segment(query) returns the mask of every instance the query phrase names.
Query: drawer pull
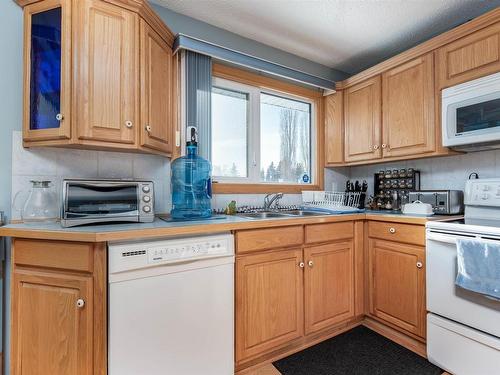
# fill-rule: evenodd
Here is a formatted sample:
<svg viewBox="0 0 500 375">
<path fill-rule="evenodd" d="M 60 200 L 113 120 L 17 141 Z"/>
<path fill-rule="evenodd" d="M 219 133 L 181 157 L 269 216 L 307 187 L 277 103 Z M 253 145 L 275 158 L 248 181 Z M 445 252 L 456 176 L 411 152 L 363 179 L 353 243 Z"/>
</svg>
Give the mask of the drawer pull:
<svg viewBox="0 0 500 375">
<path fill-rule="evenodd" d="M 417 268 L 419 268 L 419 269 L 423 267 L 423 263 L 419 261 L 416 263 Z"/>
<path fill-rule="evenodd" d="M 312 260 L 309 260 L 308 265 L 308 266 L 312 268 L 314 264 Z"/>
<path fill-rule="evenodd" d="M 83 298 L 82 300 L 81 298 L 76 301 L 76 306 L 79 308 L 83 308 L 85 306 L 85 302 Z"/>
<path fill-rule="evenodd" d="M 125 126 L 130 129 L 131 127 L 132 129 L 133 125 L 132 121 L 127 121 L 129 120 L 125 121 Z"/>
<path fill-rule="evenodd" d="M 373 148 L 373 150 L 378 150 L 379 148 L 379 146 L 378 145 L 374 145 Z"/>
<path fill-rule="evenodd" d="M 389 229 L 390 234 L 391 232 L 393 235 L 396 231 L 396 229 L 392 227 Z"/>
<path fill-rule="evenodd" d="M 298 265 L 300 268 L 304 268 L 305 266 L 304 262 L 300 262 Z"/>
</svg>

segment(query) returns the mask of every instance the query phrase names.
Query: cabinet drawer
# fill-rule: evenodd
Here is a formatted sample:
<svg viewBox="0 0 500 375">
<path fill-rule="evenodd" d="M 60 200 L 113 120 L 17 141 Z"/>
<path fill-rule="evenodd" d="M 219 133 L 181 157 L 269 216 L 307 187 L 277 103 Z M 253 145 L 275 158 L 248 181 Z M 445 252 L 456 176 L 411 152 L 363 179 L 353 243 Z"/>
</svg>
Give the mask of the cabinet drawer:
<svg viewBox="0 0 500 375">
<path fill-rule="evenodd" d="M 305 234 L 305 241 L 307 244 L 333 241 L 343 239 L 351 239 L 354 235 L 353 221 L 349 221 L 347 222 L 330 223 L 318 224 L 306 225 Z"/>
<path fill-rule="evenodd" d="M 85 243 L 58 241 L 38 241 L 32 240 L 16 239 L 14 242 L 13 262 L 17 265 L 23 265 L 52 268 L 91 272 L 93 271 L 92 250 L 92 245 Z"/>
<path fill-rule="evenodd" d="M 424 246 L 425 244 L 425 227 L 420 225 L 403 224 L 390 222 L 369 221 L 369 236 L 373 238 L 385 239 L 386 240 L 406 243 Z"/>
<path fill-rule="evenodd" d="M 291 226 L 287 227 L 262 229 L 240 231 L 236 232 L 236 247 L 237 253 L 244 253 L 269 249 L 301 245 L 303 242 L 303 230 L 302 226 Z"/>
</svg>

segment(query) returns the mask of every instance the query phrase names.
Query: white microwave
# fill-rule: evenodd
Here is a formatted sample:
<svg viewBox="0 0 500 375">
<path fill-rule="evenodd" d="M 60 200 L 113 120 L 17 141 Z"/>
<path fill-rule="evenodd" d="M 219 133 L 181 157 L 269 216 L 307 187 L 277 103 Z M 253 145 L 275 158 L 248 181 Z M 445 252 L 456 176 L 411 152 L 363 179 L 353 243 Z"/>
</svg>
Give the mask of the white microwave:
<svg viewBox="0 0 500 375">
<path fill-rule="evenodd" d="M 476 151 L 488 149 L 500 148 L 500 72 L 447 88 L 442 90 L 442 138 L 443 146 L 465 151 Z"/>
</svg>

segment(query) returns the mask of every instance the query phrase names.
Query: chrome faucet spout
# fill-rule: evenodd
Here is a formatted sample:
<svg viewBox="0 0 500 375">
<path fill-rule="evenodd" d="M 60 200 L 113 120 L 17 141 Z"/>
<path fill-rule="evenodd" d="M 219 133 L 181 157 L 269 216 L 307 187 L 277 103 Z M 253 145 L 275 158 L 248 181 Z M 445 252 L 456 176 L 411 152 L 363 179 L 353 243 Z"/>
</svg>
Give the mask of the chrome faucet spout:
<svg viewBox="0 0 500 375">
<path fill-rule="evenodd" d="M 276 202 L 275 206 L 277 206 L 279 201 L 283 196 L 284 194 L 280 192 L 281 193 L 271 194 L 267 194 L 264 199 L 264 210 L 269 210 L 274 202 Z"/>
</svg>

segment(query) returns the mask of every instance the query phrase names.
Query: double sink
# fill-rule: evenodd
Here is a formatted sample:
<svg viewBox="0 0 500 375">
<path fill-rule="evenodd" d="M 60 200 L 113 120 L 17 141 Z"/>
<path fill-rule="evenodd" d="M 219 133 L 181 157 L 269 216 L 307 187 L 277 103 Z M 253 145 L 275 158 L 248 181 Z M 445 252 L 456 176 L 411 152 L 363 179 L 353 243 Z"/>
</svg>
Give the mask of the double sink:
<svg viewBox="0 0 500 375">
<path fill-rule="evenodd" d="M 315 211 L 311 211 L 296 209 L 297 210 L 277 211 L 263 211 L 259 212 L 247 213 L 238 214 L 238 216 L 247 218 L 256 219 L 284 218 L 287 217 L 302 217 L 315 216 L 330 215 L 327 213 L 319 212 Z"/>
</svg>

